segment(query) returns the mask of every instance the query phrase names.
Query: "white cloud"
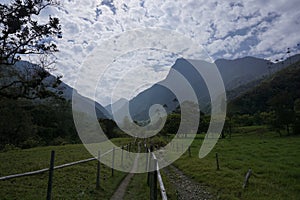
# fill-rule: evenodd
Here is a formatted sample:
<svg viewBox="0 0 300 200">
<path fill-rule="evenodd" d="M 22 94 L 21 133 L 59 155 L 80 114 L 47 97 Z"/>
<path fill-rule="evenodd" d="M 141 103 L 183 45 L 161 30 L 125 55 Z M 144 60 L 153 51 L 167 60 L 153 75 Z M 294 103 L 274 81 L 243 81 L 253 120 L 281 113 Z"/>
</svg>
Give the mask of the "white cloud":
<svg viewBox="0 0 300 200">
<path fill-rule="evenodd" d="M 300 3 L 296 0 L 285 1 L 283 0 L 274 1 L 268 0 L 242 0 L 235 2 L 227 0 L 215 2 L 202 0 L 188 0 L 184 1 L 164 0 L 145 0 L 143 4 L 138 0 L 113 1 L 113 8 L 108 5 L 102 5 L 100 1 L 96 0 L 88 1 L 80 0 L 66 1 L 62 1 L 62 9 L 58 10 L 54 8 L 49 9 L 44 12 L 40 20 L 48 19 L 49 14 L 59 17 L 63 28 L 63 38 L 58 41 L 60 52 L 56 55 L 59 59 L 58 73 L 64 74 L 64 81 L 72 85 L 77 77 L 76 73 L 81 66 L 86 56 L 90 54 L 95 47 L 99 47 L 103 41 L 109 39 L 112 35 L 137 28 L 152 27 L 157 27 L 171 29 L 194 39 L 196 43 L 205 47 L 211 56 L 216 59 L 221 57 L 232 58 L 249 55 L 257 56 L 270 57 L 282 56 L 287 47 L 291 47 L 300 42 L 299 34 L 300 30 Z M 116 74 L 113 76 L 108 76 L 111 80 L 120 78 L 121 74 Z M 107 79 L 106 83 L 109 87 L 110 81 Z M 147 58 L 139 57 L 138 59 L 144 60 Z M 102 91 L 104 97 L 107 91 Z"/>
</svg>

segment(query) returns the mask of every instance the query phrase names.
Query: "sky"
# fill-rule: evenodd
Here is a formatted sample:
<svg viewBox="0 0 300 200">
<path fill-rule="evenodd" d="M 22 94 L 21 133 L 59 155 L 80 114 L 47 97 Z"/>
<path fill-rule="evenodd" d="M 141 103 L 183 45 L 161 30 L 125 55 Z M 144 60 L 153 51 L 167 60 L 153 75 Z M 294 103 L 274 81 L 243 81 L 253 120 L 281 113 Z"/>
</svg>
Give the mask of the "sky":
<svg viewBox="0 0 300 200">
<path fill-rule="evenodd" d="M 218 1 L 196 0 L 87 0 L 62 0 L 59 8 L 49 8 L 39 15 L 39 21 L 47 20 L 49 14 L 59 17 L 62 27 L 63 37 L 56 40 L 60 51 L 56 55 L 58 59 L 56 74 L 63 74 L 63 80 L 73 87 L 80 76 L 80 70 L 83 66 L 84 61 L 97 49 L 102 48 L 100 44 L 113 36 L 137 29 L 150 28 L 159 28 L 171 30 L 192 39 L 195 44 L 203 47 L 212 61 L 220 58 L 233 59 L 246 56 L 252 56 L 274 60 L 286 56 L 287 48 L 291 48 L 291 55 L 300 52 L 299 44 L 300 40 L 300 0 L 252 0 L 232 1 L 228 0 Z M 117 69 L 134 62 L 134 67 L 145 65 L 145 56 L 137 51 L 118 57 L 116 62 L 111 65 L 106 71 L 105 80 L 99 80 L 102 84 L 100 90 L 101 95 L 97 94 L 97 99 L 101 104 L 106 105 L 110 103 L 110 91 L 118 84 L 114 83 L 124 77 L 124 71 L 117 73 Z M 126 79 L 131 80 L 147 78 L 150 84 L 163 79 L 167 74 L 174 59 L 168 59 L 173 52 L 157 54 L 157 60 L 156 64 L 146 63 L 152 67 L 142 67 L 144 74 L 128 73 Z M 127 91 L 140 91 L 152 84 L 146 85 L 138 88 L 132 88 L 128 85 L 124 86 L 123 94 Z"/>
</svg>

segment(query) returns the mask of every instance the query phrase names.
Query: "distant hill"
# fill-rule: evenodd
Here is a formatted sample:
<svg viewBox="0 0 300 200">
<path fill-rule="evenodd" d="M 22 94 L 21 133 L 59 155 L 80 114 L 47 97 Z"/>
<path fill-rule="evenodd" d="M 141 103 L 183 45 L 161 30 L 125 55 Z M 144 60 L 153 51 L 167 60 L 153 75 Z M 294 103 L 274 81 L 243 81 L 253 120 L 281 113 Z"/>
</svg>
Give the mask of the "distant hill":
<svg viewBox="0 0 300 200">
<path fill-rule="evenodd" d="M 224 82 L 225 88 L 227 92 L 232 91 L 229 93 L 229 100 L 236 97 L 254 87 L 267 77 L 288 66 L 292 63 L 296 62 L 300 60 L 300 55 L 295 55 L 281 62 L 271 64 L 268 60 L 258 58 L 250 57 L 241 58 L 233 60 L 220 59 L 214 62 L 219 70 Z M 159 104 L 164 105 L 165 108 L 169 113 L 173 111 L 178 107 L 178 103 L 176 100 L 176 96 L 168 89 L 158 84 L 172 79 L 172 75 L 170 72 L 164 81 L 162 81 L 143 91 L 129 101 L 130 113 L 134 120 L 138 121 L 149 120 L 148 112 L 150 107 L 154 104 Z M 209 109 L 210 99 L 207 88 L 203 79 L 186 59 L 178 59 L 172 67 L 174 69 L 183 75 L 189 82 L 193 88 L 199 100 L 200 109 L 207 112 Z M 107 106 L 108 110 L 111 106 Z"/>
<path fill-rule="evenodd" d="M 8 150 L 17 147 L 24 148 L 28 148 L 45 145 L 61 145 L 67 143 L 80 143 L 73 119 L 71 100 L 73 91 L 76 92 L 75 90 L 46 71 L 38 66 L 25 61 L 21 61 L 13 66 L 0 65 L 0 150 Z M 78 95 L 78 100 L 82 102 L 84 106 L 90 105 L 95 106 L 96 113 L 98 118 L 105 119 L 109 118 L 109 113 L 99 104 L 85 97 Z"/>
<path fill-rule="evenodd" d="M 229 91 L 240 86 L 253 81 L 254 80 L 260 79 L 270 75 L 288 66 L 292 63 L 294 63 L 300 60 L 300 55 L 298 54 L 293 56 L 292 56 L 281 62 L 273 63 L 267 60 L 253 57 L 248 57 L 240 58 L 233 60 L 220 59 L 215 61 L 215 65 L 216 64 L 221 74 L 227 91 Z"/>
<path fill-rule="evenodd" d="M 123 107 L 123 106 L 129 101 L 124 98 L 122 98 L 112 104 L 110 104 L 106 106 L 105 107 L 105 108 L 111 116 L 113 115 L 112 110 L 112 108 L 113 106 L 116 111 Z"/>
<path fill-rule="evenodd" d="M 264 80 L 257 86 L 253 88 L 241 95 L 232 100 L 229 104 L 229 111 L 244 114 L 253 114 L 258 112 L 269 111 L 271 103 L 277 100 L 283 101 L 293 109 L 293 107 L 295 100 L 300 98 L 300 62 L 296 62 L 288 67 L 276 73 Z"/>
<path fill-rule="evenodd" d="M 38 104 L 40 103 L 47 102 L 48 98 L 53 98 L 53 96 L 65 99 L 66 100 L 71 102 L 73 91 L 77 93 L 78 92 L 67 84 L 62 81 L 58 81 L 56 77 L 52 75 L 48 72 L 37 65 L 34 65 L 26 61 L 21 61 L 12 66 L 1 66 L 0 71 L 0 88 L 11 83 L 15 81 L 16 82 L 20 80 L 25 80 L 23 79 L 29 80 L 36 76 L 37 73 L 41 74 L 42 73 L 46 73 L 45 77 L 39 86 L 35 88 L 30 88 L 30 91 L 28 91 L 28 99 L 32 98 L 32 102 L 33 101 Z M 96 112 L 97 117 L 102 119 L 111 118 L 110 114 L 107 111 L 103 106 L 96 102 L 90 99 L 79 94 L 80 100 L 84 102 L 88 105 L 94 104 Z M 9 87 L 5 90 L 0 91 L 0 96 L 2 91 L 4 96 L 8 97 L 9 96 L 13 97 L 18 95 L 18 93 L 21 93 L 23 89 L 21 84 L 16 83 Z M 43 93 L 41 91 L 43 88 L 44 92 L 49 94 L 43 97 L 36 98 L 39 93 Z"/>
</svg>

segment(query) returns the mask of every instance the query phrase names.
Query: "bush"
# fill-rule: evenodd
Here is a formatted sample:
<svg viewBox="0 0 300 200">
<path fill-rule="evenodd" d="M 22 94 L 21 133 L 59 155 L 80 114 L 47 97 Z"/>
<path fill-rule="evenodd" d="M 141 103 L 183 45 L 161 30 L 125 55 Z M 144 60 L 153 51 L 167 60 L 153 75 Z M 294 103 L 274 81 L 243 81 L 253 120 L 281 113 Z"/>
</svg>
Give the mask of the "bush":
<svg viewBox="0 0 300 200">
<path fill-rule="evenodd" d="M 68 144 L 67 140 L 59 136 L 60 137 L 55 138 L 53 141 L 53 145 L 63 145 Z"/>
<path fill-rule="evenodd" d="M 5 152 L 13 150 L 17 150 L 21 149 L 12 144 L 5 144 L 3 149 L 0 151 Z"/>
<path fill-rule="evenodd" d="M 36 147 L 40 145 L 40 141 L 36 139 L 30 138 L 29 138 L 26 140 L 21 144 L 21 148 L 25 149 L 30 148 Z"/>
</svg>

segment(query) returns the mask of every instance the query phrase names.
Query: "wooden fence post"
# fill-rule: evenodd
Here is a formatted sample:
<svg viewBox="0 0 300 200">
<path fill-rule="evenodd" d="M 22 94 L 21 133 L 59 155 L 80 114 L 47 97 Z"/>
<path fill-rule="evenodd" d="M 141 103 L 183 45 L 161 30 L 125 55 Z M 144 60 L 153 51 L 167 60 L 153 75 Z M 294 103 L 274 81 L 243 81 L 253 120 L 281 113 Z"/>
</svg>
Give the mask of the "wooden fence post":
<svg viewBox="0 0 300 200">
<path fill-rule="evenodd" d="M 217 170 L 220 170 L 219 166 L 218 153 L 216 153 L 216 160 Z"/>
<path fill-rule="evenodd" d="M 114 165 L 115 151 L 115 147 L 113 147 L 112 154 L 112 161 L 111 172 L 112 178 L 114 175 Z"/>
<path fill-rule="evenodd" d="M 151 181 L 150 183 L 151 175 L 151 171 L 150 173 L 151 167 L 151 152 L 150 154 L 149 152 L 150 156 L 148 160 L 148 166 L 147 181 L 147 185 L 150 186 L 150 190 L 151 188 Z"/>
<path fill-rule="evenodd" d="M 100 189 L 100 177 L 101 179 L 100 175 L 100 171 L 101 165 L 100 161 L 101 153 L 99 149 L 98 154 L 97 166 L 97 170 L 96 185 L 96 189 Z"/>
<path fill-rule="evenodd" d="M 158 181 L 157 180 L 158 176 L 157 169 L 158 162 L 156 158 L 154 161 L 155 168 L 154 175 L 154 200 L 157 200 L 158 193 L 158 189 L 157 185 Z"/>
<path fill-rule="evenodd" d="M 146 154 L 145 152 L 146 158 L 146 171 L 148 171 L 148 164 L 149 160 L 148 162 L 149 158 L 147 146 L 146 148 L 145 146 L 146 150 Z"/>
<path fill-rule="evenodd" d="M 127 151 L 126 158 L 130 157 L 129 156 L 129 144 L 127 144 L 126 147 Z"/>
<path fill-rule="evenodd" d="M 150 150 L 149 157 L 148 162 L 149 160 L 148 166 L 148 170 L 147 183 L 149 187 L 150 185 L 150 192 L 151 194 L 152 180 L 151 182 L 152 178 L 152 174 L 151 170 L 153 169 L 151 169 L 152 163 L 152 159 L 153 145 L 150 145 L 150 149 L 148 150 Z"/>
<path fill-rule="evenodd" d="M 123 168 L 123 156 L 124 146 L 122 146 L 121 149 L 121 165 Z"/>
<path fill-rule="evenodd" d="M 152 173 L 152 178 L 151 182 L 153 183 L 151 183 L 152 187 L 150 189 L 150 200 L 157 200 L 157 159 L 153 159 L 153 165 L 154 171 Z"/>
<path fill-rule="evenodd" d="M 251 177 L 252 171 L 250 167 L 245 177 L 244 184 L 243 183 L 243 187 L 244 189 L 247 185 L 249 181 L 250 175 Z"/>
<path fill-rule="evenodd" d="M 47 194 L 47 198 L 45 199 L 50 200 L 51 200 L 52 187 L 53 181 L 54 164 L 55 152 L 53 149 L 51 152 L 50 164 L 49 171 L 48 185 Z"/>
</svg>

